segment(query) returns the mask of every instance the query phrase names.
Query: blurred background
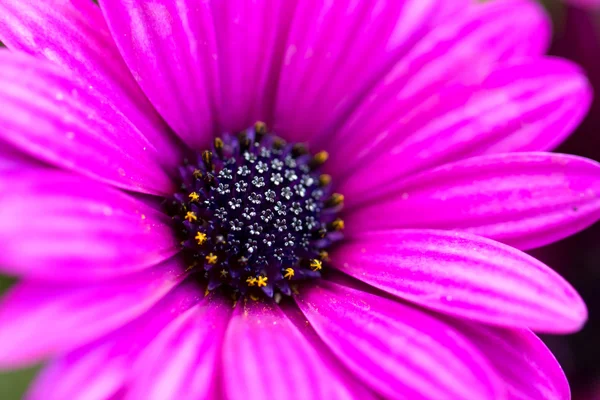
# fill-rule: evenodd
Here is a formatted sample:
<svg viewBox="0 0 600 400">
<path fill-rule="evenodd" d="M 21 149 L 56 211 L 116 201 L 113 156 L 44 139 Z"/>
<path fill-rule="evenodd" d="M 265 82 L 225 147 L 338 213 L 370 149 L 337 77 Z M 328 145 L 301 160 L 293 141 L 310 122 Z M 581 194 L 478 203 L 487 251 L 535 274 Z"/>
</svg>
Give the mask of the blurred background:
<svg viewBox="0 0 600 400">
<path fill-rule="evenodd" d="M 530 252 L 536 257 L 554 268 L 569 281 L 573 284 L 586 301 L 589 311 L 589 321 L 583 330 L 575 335 L 565 336 L 543 336 L 544 340 L 552 350 L 562 365 L 570 381 L 574 400 L 600 400 L 600 223 L 586 230 L 561 242 Z M 579 155 L 600 161 L 600 0 L 541 0 L 550 13 L 554 23 L 554 37 L 551 54 L 574 60 L 586 70 L 596 92 L 596 99 L 589 114 L 578 130 L 557 151 Z M 17 400 L 21 398 L 38 368 L 24 370 L 7 373 L 0 373 L 0 400 Z M 0 294 L 12 284 L 11 279 L 0 276 Z"/>
</svg>

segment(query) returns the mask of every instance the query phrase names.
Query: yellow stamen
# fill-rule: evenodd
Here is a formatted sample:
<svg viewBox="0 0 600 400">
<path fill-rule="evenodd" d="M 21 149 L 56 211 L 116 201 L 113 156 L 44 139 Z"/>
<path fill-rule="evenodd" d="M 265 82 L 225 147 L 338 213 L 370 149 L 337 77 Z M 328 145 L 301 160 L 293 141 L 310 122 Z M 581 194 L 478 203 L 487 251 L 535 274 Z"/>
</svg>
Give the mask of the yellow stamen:
<svg viewBox="0 0 600 400">
<path fill-rule="evenodd" d="M 340 231 L 338 230 L 343 230 L 345 227 L 344 221 L 341 219 L 339 218 L 334 221 L 333 221 L 332 225 L 335 230 Z"/>
<path fill-rule="evenodd" d="M 295 272 L 294 271 L 292 268 L 286 268 L 285 271 L 284 278 L 287 278 L 289 281 L 293 277 Z"/>
<path fill-rule="evenodd" d="M 198 179 L 202 177 L 203 176 L 202 172 L 198 169 L 195 169 L 193 173 L 194 178 Z"/>
<path fill-rule="evenodd" d="M 322 269 L 322 261 L 316 259 L 312 259 L 310 262 L 310 266 L 313 271 L 318 271 Z"/>
<path fill-rule="evenodd" d="M 314 161 L 320 165 L 321 164 L 325 163 L 329 157 L 329 155 L 327 151 L 322 151 L 314 155 Z"/>
<path fill-rule="evenodd" d="M 330 184 L 332 179 L 332 178 L 330 175 L 326 174 L 321 174 L 319 178 L 319 182 L 321 186 L 326 186 Z"/>
<path fill-rule="evenodd" d="M 219 150 L 223 148 L 224 144 L 222 140 L 222 139 L 217 137 L 214 141 L 214 145 L 215 149 Z"/>
<path fill-rule="evenodd" d="M 323 250 L 321 252 L 320 250 L 319 256 L 322 261 L 330 261 L 329 255 L 327 251 Z"/>
<path fill-rule="evenodd" d="M 221 277 L 224 278 L 228 275 L 228 271 L 224 269 L 223 268 L 220 272 Z"/>
<path fill-rule="evenodd" d="M 257 279 L 253 277 L 248 277 L 246 281 L 248 284 L 248 286 L 255 286 Z"/>
<path fill-rule="evenodd" d="M 255 123 L 255 127 L 254 127 L 256 132 L 263 135 L 266 134 L 267 130 L 266 124 L 264 123 L 265 122 L 259 121 Z"/>
<path fill-rule="evenodd" d="M 257 278 L 257 286 L 259 287 L 263 287 L 267 286 L 268 277 L 261 275 Z"/>
<path fill-rule="evenodd" d="M 218 257 L 212 253 L 211 253 L 205 257 L 208 263 L 211 264 L 216 264 Z"/>
<path fill-rule="evenodd" d="M 196 192 L 191 192 L 193 193 L 190 193 L 188 197 L 192 200 L 190 201 L 197 201 L 201 198 L 200 197 Z"/>
<path fill-rule="evenodd" d="M 343 195 L 338 193 L 334 193 L 331 197 L 327 202 L 327 205 L 333 207 L 341 205 L 344 201 L 344 197 Z"/>
<path fill-rule="evenodd" d="M 206 242 L 207 235 L 199 231 L 195 237 L 195 238 L 200 246 Z"/>
<path fill-rule="evenodd" d="M 258 297 L 253 294 L 250 294 L 250 298 L 254 301 L 258 301 L 259 299 Z"/>
<path fill-rule="evenodd" d="M 196 221 L 197 219 L 196 213 L 188 211 L 186 214 L 185 219 L 189 221 L 189 222 Z"/>
</svg>

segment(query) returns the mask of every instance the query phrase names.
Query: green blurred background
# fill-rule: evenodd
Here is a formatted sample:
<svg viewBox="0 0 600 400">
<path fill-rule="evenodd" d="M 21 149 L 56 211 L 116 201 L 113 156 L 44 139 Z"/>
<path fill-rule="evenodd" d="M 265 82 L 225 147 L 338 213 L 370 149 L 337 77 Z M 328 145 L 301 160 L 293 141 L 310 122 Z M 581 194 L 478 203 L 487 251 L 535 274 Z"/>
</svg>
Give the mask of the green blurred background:
<svg viewBox="0 0 600 400">
<path fill-rule="evenodd" d="M 0 372 L 0 399 L 5 400 L 16 400 L 21 399 L 29 383 L 36 373 L 39 368 L 29 368 L 29 369 L 7 372 Z M 2 293 L 10 287 L 14 281 L 12 279 L 0 276 L 0 293 Z"/>
</svg>

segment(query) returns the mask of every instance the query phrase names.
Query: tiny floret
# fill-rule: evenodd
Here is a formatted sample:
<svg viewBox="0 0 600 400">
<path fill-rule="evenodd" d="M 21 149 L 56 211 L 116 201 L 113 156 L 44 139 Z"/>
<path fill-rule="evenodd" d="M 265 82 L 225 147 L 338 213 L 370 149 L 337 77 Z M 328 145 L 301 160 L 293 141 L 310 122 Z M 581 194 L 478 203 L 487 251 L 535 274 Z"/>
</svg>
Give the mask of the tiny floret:
<svg viewBox="0 0 600 400">
<path fill-rule="evenodd" d="M 320 271 L 322 268 L 322 261 L 316 259 L 312 259 L 310 263 L 310 266 L 312 270 L 316 271 Z"/>
<path fill-rule="evenodd" d="M 294 275 L 294 270 L 291 268 L 286 268 L 285 271 L 284 278 L 287 278 L 289 281 Z"/>
<path fill-rule="evenodd" d="M 196 221 L 197 219 L 197 217 L 195 213 L 193 212 L 189 212 L 189 210 L 186 214 L 185 219 L 189 221 L 189 222 Z"/>
<path fill-rule="evenodd" d="M 211 264 L 216 264 L 218 257 L 212 253 L 211 253 L 205 257 L 208 263 Z"/>
</svg>

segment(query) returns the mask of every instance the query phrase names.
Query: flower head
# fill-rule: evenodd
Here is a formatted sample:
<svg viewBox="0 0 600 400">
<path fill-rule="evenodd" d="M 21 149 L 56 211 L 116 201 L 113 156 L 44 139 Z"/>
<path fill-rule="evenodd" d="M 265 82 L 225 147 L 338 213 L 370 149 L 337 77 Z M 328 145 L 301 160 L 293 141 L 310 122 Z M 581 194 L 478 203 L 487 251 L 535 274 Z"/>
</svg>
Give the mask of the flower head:
<svg viewBox="0 0 600 400">
<path fill-rule="evenodd" d="M 572 63 L 543 56 L 550 35 L 547 19 L 534 0 L 499 0 L 483 3 L 466 0 L 338 1 L 253 0 L 221 1 L 100 0 L 100 7 L 83 0 L 61 1 L 5 0 L 0 6 L 0 40 L 17 52 L 0 51 L 0 267 L 23 278 L 0 303 L 0 366 L 11 367 L 51 359 L 28 394 L 31 399 L 98 398 L 359 398 L 569 398 L 569 389 L 558 363 L 530 330 L 558 333 L 577 331 L 586 319 L 586 307 L 567 281 L 522 251 L 561 239 L 595 222 L 600 214 L 600 165 L 578 157 L 546 153 L 566 137 L 587 111 L 591 96 L 587 80 Z"/>
</svg>

